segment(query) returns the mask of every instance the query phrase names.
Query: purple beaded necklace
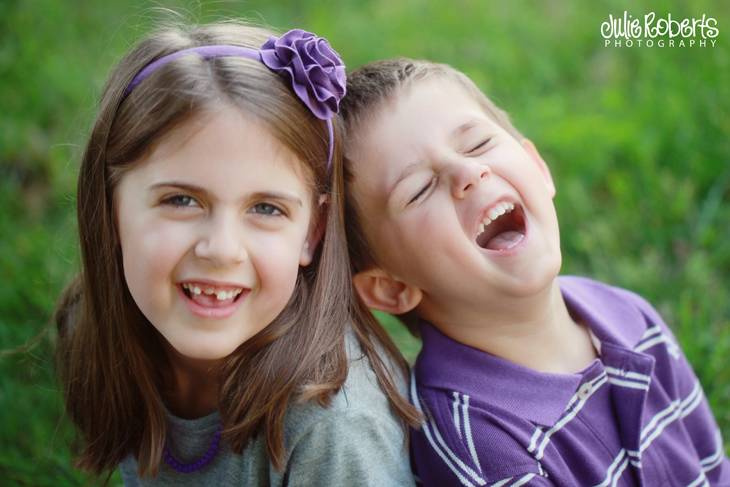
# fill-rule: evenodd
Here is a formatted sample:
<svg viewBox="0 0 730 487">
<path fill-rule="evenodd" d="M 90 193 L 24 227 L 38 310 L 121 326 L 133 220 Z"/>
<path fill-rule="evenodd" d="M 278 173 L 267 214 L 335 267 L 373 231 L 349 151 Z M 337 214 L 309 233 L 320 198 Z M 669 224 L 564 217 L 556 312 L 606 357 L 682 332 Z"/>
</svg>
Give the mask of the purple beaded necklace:
<svg viewBox="0 0 730 487">
<path fill-rule="evenodd" d="M 165 446 L 163 454 L 164 461 L 172 468 L 176 471 L 182 473 L 192 473 L 200 470 L 207 466 L 211 462 L 218 452 L 220 444 L 221 435 L 222 431 L 220 426 L 216 431 L 210 445 L 205 453 L 198 459 L 190 463 L 183 463 L 176 459 L 172 454 L 169 447 L 169 441 Z"/>
</svg>

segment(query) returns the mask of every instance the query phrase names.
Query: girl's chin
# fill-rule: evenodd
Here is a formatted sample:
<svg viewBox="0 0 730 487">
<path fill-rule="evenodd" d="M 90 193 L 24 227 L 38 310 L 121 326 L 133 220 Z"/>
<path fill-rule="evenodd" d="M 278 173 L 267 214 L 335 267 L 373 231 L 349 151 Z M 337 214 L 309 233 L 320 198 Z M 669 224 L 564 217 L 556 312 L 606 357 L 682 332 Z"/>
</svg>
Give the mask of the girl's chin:
<svg viewBox="0 0 730 487">
<path fill-rule="evenodd" d="M 173 352 L 173 359 L 181 363 L 192 365 L 200 365 L 213 364 L 225 358 L 235 351 L 236 347 L 231 347 L 229 339 L 223 343 L 206 343 L 206 339 L 192 338 L 185 340 L 175 340 L 170 343 L 170 347 Z"/>
</svg>

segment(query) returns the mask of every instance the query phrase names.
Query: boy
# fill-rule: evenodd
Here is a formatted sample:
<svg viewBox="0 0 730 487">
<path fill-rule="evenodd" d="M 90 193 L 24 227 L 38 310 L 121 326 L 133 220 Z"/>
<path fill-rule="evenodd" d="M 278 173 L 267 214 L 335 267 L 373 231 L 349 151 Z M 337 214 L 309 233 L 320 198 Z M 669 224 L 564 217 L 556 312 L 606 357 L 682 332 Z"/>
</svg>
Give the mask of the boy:
<svg viewBox="0 0 730 487">
<path fill-rule="evenodd" d="M 447 66 L 399 58 L 367 65 L 351 74 L 343 110 L 348 134 L 344 174 L 348 185 L 346 214 L 356 290 L 367 306 L 401 316 L 422 336 L 423 348 L 414 369 L 410 399 L 424 413 L 425 423 L 411 438 L 415 471 L 424 485 L 573 485 L 730 485 L 730 463 L 724 453 L 720 433 L 695 376 L 666 325 L 648 303 L 635 294 L 583 278 L 557 277 L 561 264 L 558 224 L 553 202 L 555 191 L 549 169 L 534 146 L 512 126 L 506 114 L 485 97 L 466 76 Z"/>
</svg>

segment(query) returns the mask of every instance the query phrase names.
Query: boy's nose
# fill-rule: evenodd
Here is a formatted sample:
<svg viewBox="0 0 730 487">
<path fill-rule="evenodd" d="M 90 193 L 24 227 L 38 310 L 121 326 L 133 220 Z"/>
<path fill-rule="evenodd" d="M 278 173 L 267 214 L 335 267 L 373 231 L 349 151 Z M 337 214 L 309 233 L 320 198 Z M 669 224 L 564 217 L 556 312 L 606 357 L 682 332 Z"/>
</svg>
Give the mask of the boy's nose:
<svg viewBox="0 0 730 487">
<path fill-rule="evenodd" d="M 452 194 L 454 198 L 460 199 L 464 198 L 469 191 L 475 187 L 485 178 L 491 174 L 491 168 L 487 165 L 478 163 L 471 161 L 459 161 L 452 163 L 451 174 L 451 182 Z"/>
<path fill-rule="evenodd" d="M 241 228 L 240 221 L 235 218 L 218 217 L 208 221 L 204 228 L 201 236 L 195 244 L 194 251 L 197 257 L 208 261 L 216 267 L 238 264 L 244 261 L 248 258 L 247 252 L 241 234 Z"/>
</svg>

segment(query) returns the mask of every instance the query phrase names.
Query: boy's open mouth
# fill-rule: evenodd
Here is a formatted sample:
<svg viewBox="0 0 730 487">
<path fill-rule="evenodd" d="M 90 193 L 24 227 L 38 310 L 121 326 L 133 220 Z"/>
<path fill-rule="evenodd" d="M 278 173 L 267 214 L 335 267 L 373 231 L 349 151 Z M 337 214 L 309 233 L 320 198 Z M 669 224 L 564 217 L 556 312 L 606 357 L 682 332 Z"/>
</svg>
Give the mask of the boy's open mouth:
<svg viewBox="0 0 730 487">
<path fill-rule="evenodd" d="M 523 208 L 518 204 L 500 202 L 495 205 L 488 211 L 479 227 L 479 232 L 476 238 L 476 242 L 479 247 L 490 250 L 499 251 L 511 249 L 521 242 L 525 236 L 526 229 L 525 214 Z"/>
</svg>

